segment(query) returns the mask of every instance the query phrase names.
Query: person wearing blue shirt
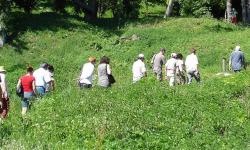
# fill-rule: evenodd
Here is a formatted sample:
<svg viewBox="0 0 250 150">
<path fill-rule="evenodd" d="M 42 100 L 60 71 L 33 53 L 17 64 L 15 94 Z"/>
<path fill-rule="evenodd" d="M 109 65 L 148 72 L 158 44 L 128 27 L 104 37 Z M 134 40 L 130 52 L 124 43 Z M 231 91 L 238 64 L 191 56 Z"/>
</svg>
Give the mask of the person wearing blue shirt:
<svg viewBox="0 0 250 150">
<path fill-rule="evenodd" d="M 230 69 L 231 69 L 235 72 L 240 72 L 243 68 L 246 69 L 245 62 L 245 60 L 244 53 L 241 51 L 240 46 L 236 46 L 235 50 L 232 52 L 230 58 L 229 63 Z"/>
</svg>

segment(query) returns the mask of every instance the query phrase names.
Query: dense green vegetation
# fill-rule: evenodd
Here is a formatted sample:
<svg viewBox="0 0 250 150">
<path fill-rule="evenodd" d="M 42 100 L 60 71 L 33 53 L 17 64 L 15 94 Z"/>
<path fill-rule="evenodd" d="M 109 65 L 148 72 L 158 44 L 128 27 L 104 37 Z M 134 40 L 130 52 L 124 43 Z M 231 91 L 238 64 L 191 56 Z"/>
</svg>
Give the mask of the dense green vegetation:
<svg viewBox="0 0 250 150">
<path fill-rule="evenodd" d="M 236 26 L 211 19 L 171 18 L 167 20 L 146 18 L 135 21 L 118 24 L 111 19 L 103 19 L 98 22 L 87 23 L 77 16 L 69 15 L 62 15 L 49 12 L 35 13 L 28 16 L 19 12 L 12 22 L 13 41 L 0 50 L 1 65 L 6 65 L 8 80 L 11 97 L 11 110 L 9 116 L 0 127 L 0 147 L 4 149 L 104 149 L 231 149 L 249 149 L 250 134 L 249 70 L 229 77 L 217 77 L 215 74 L 221 71 L 220 62 L 223 57 L 228 57 L 235 45 L 240 44 L 249 60 L 250 37 L 248 28 Z M 203 81 L 200 85 L 195 84 L 170 88 L 166 82 L 160 83 L 155 80 L 150 70 L 150 59 L 153 53 L 158 51 L 162 46 L 167 48 L 167 57 L 172 52 L 181 52 L 186 55 L 191 47 L 197 48 L 200 61 L 201 73 Z M 33 102 L 31 110 L 25 118 L 21 117 L 21 101 L 15 94 L 15 85 L 19 77 L 25 73 L 25 68 L 29 63 L 36 67 L 43 61 L 53 64 L 56 69 L 55 77 L 57 82 L 57 90 L 43 98 Z M 90 90 L 79 90 L 76 83 L 80 68 L 90 55 L 99 58 L 104 55 L 111 57 L 111 64 L 117 83 L 110 89 L 104 89 L 96 87 Z M 146 55 L 149 77 L 137 84 L 132 85 L 131 66 L 137 55 L 142 52 Z M 130 36 L 137 34 L 141 40 L 133 41 L 123 41 L 119 37 Z"/>
</svg>

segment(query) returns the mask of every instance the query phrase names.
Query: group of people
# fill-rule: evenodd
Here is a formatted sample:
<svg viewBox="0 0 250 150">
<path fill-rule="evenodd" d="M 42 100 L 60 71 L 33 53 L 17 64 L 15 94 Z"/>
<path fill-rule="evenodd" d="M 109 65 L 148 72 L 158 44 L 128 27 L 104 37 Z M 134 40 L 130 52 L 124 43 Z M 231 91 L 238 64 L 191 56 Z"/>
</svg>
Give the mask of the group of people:
<svg viewBox="0 0 250 150">
<path fill-rule="evenodd" d="M 41 67 L 35 70 L 31 66 L 27 67 L 27 73 L 19 78 L 16 89 L 18 94 L 21 98 L 22 110 L 22 115 L 25 115 L 30 105 L 30 101 L 33 97 L 37 96 L 41 97 L 45 95 L 46 93 L 55 89 L 55 82 L 53 72 L 54 74 L 54 68 L 53 66 L 46 63 L 44 63 L 39 66 Z"/>
<path fill-rule="evenodd" d="M 170 58 L 166 61 L 165 54 L 166 50 L 163 48 L 161 48 L 159 53 L 154 55 L 151 61 L 154 74 L 155 74 L 157 80 L 162 81 L 163 79 L 163 67 L 165 64 L 165 70 L 166 74 L 165 79 L 169 81 L 169 86 L 173 86 L 176 84 L 185 84 L 188 80 L 187 84 L 191 84 L 193 78 L 195 78 L 197 82 L 200 82 L 200 76 L 198 68 L 198 59 L 196 55 L 196 51 L 195 48 L 191 49 L 191 54 L 187 56 L 185 63 L 184 62 L 183 56 L 181 53 L 175 54 L 177 53 L 172 53 Z M 133 76 L 133 83 L 135 83 L 147 76 L 147 70 L 145 65 L 144 60 L 145 59 L 143 54 L 139 54 L 137 59 L 134 63 L 132 68 Z M 185 73 L 186 74 L 188 79 L 187 81 Z"/>
<path fill-rule="evenodd" d="M 166 50 L 163 48 L 161 48 L 159 53 L 154 55 L 151 60 L 152 66 L 152 70 L 157 80 L 162 81 L 163 79 L 163 68 L 165 64 L 165 79 L 168 80 L 170 86 L 187 84 L 191 84 L 194 77 L 198 84 L 201 80 L 199 70 L 199 63 L 198 58 L 196 54 L 196 49 L 192 48 L 189 54 L 184 61 L 182 53 L 172 53 L 169 59 L 166 61 L 165 54 Z M 21 97 L 22 101 L 22 115 L 25 115 L 30 105 L 30 101 L 33 97 L 38 96 L 40 97 L 45 95 L 46 93 L 55 89 L 54 71 L 54 67 L 46 63 L 42 63 L 38 69 L 34 70 L 31 66 L 27 67 L 27 73 L 19 78 L 16 89 L 17 89 L 17 94 Z M 110 58 L 104 55 L 100 60 L 100 62 L 97 68 L 98 76 L 98 86 L 108 88 L 106 87 L 111 87 L 112 84 L 116 82 L 112 74 L 110 63 Z M 79 79 L 79 87 L 82 89 L 89 88 L 93 87 L 93 82 L 95 69 L 96 59 L 95 57 L 89 57 L 88 62 L 83 65 L 81 71 Z M 7 86 L 6 81 L 6 71 L 3 66 L 0 66 L 0 94 L 1 98 L 0 105 L 0 118 L 4 118 L 8 115 L 9 102 L 9 98 Z M 231 53 L 229 61 L 229 65 L 231 69 L 235 72 L 240 72 L 242 69 L 246 69 L 246 66 L 244 54 L 241 50 L 240 46 L 236 46 L 235 50 Z M 132 68 L 133 80 L 133 84 L 141 80 L 147 76 L 147 69 L 145 63 L 145 59 L 144 54 L 139 54 L 137 60 L 133 64 Z"/>
</svg>

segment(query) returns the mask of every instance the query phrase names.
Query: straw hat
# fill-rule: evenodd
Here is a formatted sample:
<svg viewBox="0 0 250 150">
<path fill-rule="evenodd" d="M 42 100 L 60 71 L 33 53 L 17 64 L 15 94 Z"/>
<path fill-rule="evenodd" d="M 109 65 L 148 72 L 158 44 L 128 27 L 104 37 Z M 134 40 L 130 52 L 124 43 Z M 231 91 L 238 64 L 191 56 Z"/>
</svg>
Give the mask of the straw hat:
<svg viewBox="0 0 250 150">
<path fill-rule="evenodd" d="M 144 54 L 140 54 L 139 53 L 138 58 L 144 58 Z"/>
<path fill-rule="evenodd" d="M 5 71 L 4 66 L 0 66 L 0 72 L 6 72 L 6 69 Z"/>
</svg>

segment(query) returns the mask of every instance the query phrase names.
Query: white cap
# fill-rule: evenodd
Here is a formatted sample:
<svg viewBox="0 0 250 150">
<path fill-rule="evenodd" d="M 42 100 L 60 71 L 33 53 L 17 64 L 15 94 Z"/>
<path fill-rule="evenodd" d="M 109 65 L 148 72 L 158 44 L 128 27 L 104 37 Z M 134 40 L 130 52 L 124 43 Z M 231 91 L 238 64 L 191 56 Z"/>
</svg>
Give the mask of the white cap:
<svg viewBox="0 0 250 150">
<path fill-rule="evenodd" d="M 235 50 L 238 51 L 240 50 L 240 46 L 236 46 Z"/>
<path fill-rule="evenodd" d="M 144 54 L 140 54 L 139 53 L 138 58 L 144 58 Z"/>
<path fill-rule="evenodd" d="M 171 57 L 177 57 L 177 54 L 175 53 L 173 53 L 172 52 Z"/>
</svg>

